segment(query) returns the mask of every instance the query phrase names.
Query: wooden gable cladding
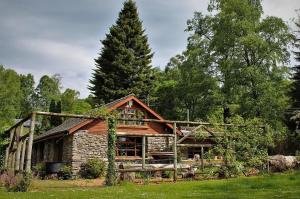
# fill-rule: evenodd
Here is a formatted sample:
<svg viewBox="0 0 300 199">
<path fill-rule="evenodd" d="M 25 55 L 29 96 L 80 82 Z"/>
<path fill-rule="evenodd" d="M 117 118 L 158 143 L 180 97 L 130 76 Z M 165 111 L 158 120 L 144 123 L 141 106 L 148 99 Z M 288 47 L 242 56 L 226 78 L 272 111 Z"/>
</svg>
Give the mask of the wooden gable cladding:
<svg viewBox="0 0 300 199">
<path fill-rule="evenodd" d="M 122 114 L 126 116 L 138 111 L 139 114 L 133 116 L 133 118 L 142 119 L 154 119 L 163 120 L 163 118 L 156 113 L 146 105 L 134 96 L 131 95 L 115 103 L 108 105 L 108 111 L 119 111 L 120 113 L 126 109 L 127 113 L 123 112 Z M 146 134 L 172 134 L 173 130 L 172 125 L 164 123 L 146 122 L 142 122 L 138 121 L 136 122 L 132 121 L 120 122 L 119 120 L 117 127 L 117 133 L 124 133 L 141 135 Z M 85 130 L 89 133 L 94 134 L 106 134 L 108 130 L 106 121 L 99 119 L 93 119 L 89 120 L 86 120 L 70 129 L 69 128 L 69 133 L 74 133 L 80 130 Z M 124 119 L 130 119 L 129 117 Z"/>
<path fill-rule="evenodd" d="M 172 133 L 172 132 L 165 123 L 155 123 L 149 122 L 142 125 L 133 124 L 125 124 L 121 122 L 117 125 L 117 132 L 123 133 L 127 133 L 140 135 L 147 134 L 159 134 Z M 89 133 L 94 134 L 106 134 L 108 130 L 107 124 L 105 120 L 97 119 L 79 128 L 79 130 L 85 130 Z M 136 101 L 132 100 L 132 105 L 130 109 L 138 110 L 142 112 L 143 112 L 144 119 L 157 119 L 156 117 L 151 114 L 151 113 L 138 103 Z M 123 102 L 117 106 L 114 107 L 115 110 L 120 111 L 121 111 L 129 107 L 126 107 L 129 100 L 128 99 L 125 103 Z"/>
<path fill-rule="evenodd" d="M 117 132 L 127 133 L 140 135 L 147 134 L 161 134 L 168 133 L 164 127 L 163 126 L 165 125 L 161 124 L 155 123 L 151 123 L 144 126 L 130 125 L 117 125 Z M 94 134 L 106 134 L 108 130 L 108 127 L 106 121 L 100 120 L 96 120 L 79 129 L 80 130 L 85 130 L 89 133 Z"/>
</svg>

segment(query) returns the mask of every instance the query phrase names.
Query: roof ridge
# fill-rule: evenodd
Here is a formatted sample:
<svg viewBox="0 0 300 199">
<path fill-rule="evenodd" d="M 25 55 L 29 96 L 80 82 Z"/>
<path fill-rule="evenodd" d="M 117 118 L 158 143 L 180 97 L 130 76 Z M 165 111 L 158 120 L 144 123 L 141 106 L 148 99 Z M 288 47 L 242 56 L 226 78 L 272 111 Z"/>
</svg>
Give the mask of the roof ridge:
<svg viewBox="0 0 300 199">
<path fill-rule="evenodd" d="M 132 93 L 128 95 L 115 100 L 111 102 L 107 103 L 103 106 L 108 107 L 109 107 L 121 101 L 130 97 L 135 96 L 135 95 L 136 94 Z"/>
</svg>

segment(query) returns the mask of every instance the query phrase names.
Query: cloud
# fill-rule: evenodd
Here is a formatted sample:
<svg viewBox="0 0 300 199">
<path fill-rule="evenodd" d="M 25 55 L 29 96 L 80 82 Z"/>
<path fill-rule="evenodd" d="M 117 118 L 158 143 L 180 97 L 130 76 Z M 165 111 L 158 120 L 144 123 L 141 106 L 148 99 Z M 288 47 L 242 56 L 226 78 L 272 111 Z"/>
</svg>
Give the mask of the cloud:
<svg viewBox="0 0 300 199">
<path fill-rule="evenodd" d="M 109 27 L 115 23 L 119 12 L 122 7 L 123 0 L 116 0 L 112 1 L 104 0 L 53 0 L 49 1 L 41 0 L 28 0 L 24 1 L 14 0 L 0 0 L 0 42 L 1 46 L 0 51 L 0 64 L 10 67 L 21 73 L 30 73 L 34 74 L 36 82 L 44 74 L 52 75 L 59 72 L 63 77 L 62 81 L 65 88 L 69 87 L 81 91 L 81 97 L 85 97 L 90 93 L 87 88 L 89 79 L 94 67 L 94 61 L 101 49 L 101 43 L 98 41 L 105 38 L 105 34 L 109 31 Z M 153 65 L 163 68 L 168 62 L 171 57 L 183 51 L 186 47 L 188 33 L 184 32 L 187 20 L 193 17 L 194 11 L 200 11 L 206 13 L 207 5 L 210 0 L 137 0 L 137 4 L 140 16 L 149 39 L 150 46 L 155 54 L 153 60 Z M 287 22 L 291 17 L 296 16 L 295 9 L 300 8 L 299 0 L 263 0 L 265 15 L 275 15 L 284 18 Z"/>
</svg>

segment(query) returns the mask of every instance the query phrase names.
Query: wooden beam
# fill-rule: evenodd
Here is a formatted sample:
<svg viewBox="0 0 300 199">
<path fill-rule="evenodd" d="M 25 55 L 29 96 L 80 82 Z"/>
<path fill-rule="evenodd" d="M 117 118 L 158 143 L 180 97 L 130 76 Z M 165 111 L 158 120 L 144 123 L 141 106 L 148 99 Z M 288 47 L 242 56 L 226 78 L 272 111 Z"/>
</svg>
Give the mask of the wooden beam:
<svg viewBox="0 0 300 199">
<path fill-rule="evenodd" d="M 142 168 L 145 169 L 145 161 L 146 147 L 146 138 L 144 135 L 142 138 Z"/>
<path fill-rule="evenodd" d="M 214 145 L 212 144 L 179 144 L 176 146 L 181 147 L 211 147 Z"/>
<path fill-rule="evenodd" d="M 174 135 L 172 134 L 139 134 L 124 132 L 116 132 L 116 135 L 119 136 L 133 136 L 138 137 L 138 136 L 153 137 L 174 137 Z"/>
<path fill-rule="evenodd" d="M 129 169 L 118 169 L 117 171 L 122 173 L 125 172 L 144 172 L 159 171 L 174 171 L 174 168 L 144 168 L 146 169 L 140 168 L 133 168 Z"/>
<path fill-rule="evenodd" d="M 185 121 L 179 121 L 167 120 L 147 119 L 137 119 L 131 118 L 133 119 L 128 118 L 128 119 L 119 118 L 116 120 L 125 121 L 129 121 L 148 122 L 154 122 L 158 123 L 175 124 L 173 123 L 182 124 L 186 124 L 205 125 L 226 126 L 230 126 L 245 127 L 245 125 L 236 125 L 232 124 L 216 123 L 201 122 Z M 54 116 L 66 117 L 75 118 L 95 119 L 99 119 L 99 117 L 95 117 L 87 115 L 68 114 L 62 113 L 43 112 L 39 111 L 34 111 L 36 112 L 33 112 L 28 116 L 22 119 L 22 120 L 15 124 L 5 132 L 9 132 L 12 129 L 18 126 L 19 126 L 20 123 L 24 123 L 25 122 L 32 117 L 33 114 L 37 115 Z M 265 128 L 264 124 L 259 126 L 255 126 L 258 128 Z"/>
<path fill-rule="evenodd" d="M 200 125 L 198 126 L 184 136 L 184 137 L 177 141 L 177 144 L 180 144 L 182 142 L 192 134 L 199 129 L 203 127 L 203 125 Z"/>
<path fill-rule="evenodd" d="M 91 119 L 100 119 L 100 117 L 96 117 L 87 115 L 69 114 L 65 113 L 61 113 L 45 112 L 37 111 L 32 113 L 37 115 L 52 116 L 56 116 L 65 117 L 76 118 Z"/>
<path fill-rule="evenodd" d="M 35 123 L 36 115 L 37 114 L 33 113 L 31 118 L 30 129 L 28 141 L 27 148 L 26 166 L 25 171 L 27 172 L 31 172 L 31 162 L 32 152 L 33 138 L 35 127 Z"/>
<path fill-rule="evenodd" d="M 16 130 L 16 126 L 14 129 L 13 127 L 10 131 L 10 135 L 9 146 L 8 144 L 9 147 L 10 152 L 12 148 L 13 147 Z"/>
<path fill-rule="evenodd" d="M 173 141 L 173 145 L 174 161 L 174 179 L 175 183 L 177 180 L 177 130 L 176 123 L 174 123 L 173 126 L 173 132 L 174 136 Z"/>
<path fill-rule="evenodd" d="M 27 121 L 27 120 L 31 118 L 32 113 L 30 114 L 26 117 L 22 119 L 7 130 L 4 132 L 9 132 L 13 129 L 17 127 L 22 123 L 22 124 Z"/>
</svg>

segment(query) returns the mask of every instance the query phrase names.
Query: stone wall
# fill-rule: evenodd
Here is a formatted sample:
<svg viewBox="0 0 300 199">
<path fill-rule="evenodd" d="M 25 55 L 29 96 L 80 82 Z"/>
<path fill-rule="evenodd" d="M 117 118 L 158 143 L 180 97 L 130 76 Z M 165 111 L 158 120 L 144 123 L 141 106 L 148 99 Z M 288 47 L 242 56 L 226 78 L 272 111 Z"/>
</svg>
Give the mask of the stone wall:
<svg viewBox="0 0 300 199">
<path fill-rule="evenodd" d="M 170 151 L 172 150 L 173 138 L 163 137 L 148 137 L 147 140 L 147 148 L 148 152 L 168 151 Z"/>
<path fill-rule="evenodd" d="M 69 135 L 69 136 L 64 137 L 63 142 L 63 149 L 62 158 L 63 162 L 69 163 L 70 164 L 72 160 L 72 156 L 73 142 L 73 135 Z"/>
<path fill-rule="evenodd" d="M 72 166 L 73 174 L 77 175 L 83 162 L 84 163 L 89 159 L 98 158 L 107 161 L 107 134 L 94 134 L 88 133 L 85 129 L 77 132 L 72 135 L 67 136 L 63 138 L 63 145 L 62 160 Z M 161 137 L 148 137 L 146 140 L 147 144 L 146 148 L 147 152 L 164 151 L 172 151 L 173 138 Z M 54 150 L 56 139 L 52 139 L 44 142 L 44 162 L 52 162 L 54 159 Z"/>
<path fill-rule="evenodd" d="M 78 131 L 73 135 L 72 156 L 72 162 L 73 174 L 77 174 L 80 169 L 80 166 L 84 163 L 89 159 L 98 158 L 102 159 L 107 162 L 107 135 L 105 134 L 98 135 L 92 134 L 90 134 L 86 131 Z"/>
</svg>

